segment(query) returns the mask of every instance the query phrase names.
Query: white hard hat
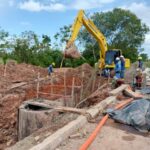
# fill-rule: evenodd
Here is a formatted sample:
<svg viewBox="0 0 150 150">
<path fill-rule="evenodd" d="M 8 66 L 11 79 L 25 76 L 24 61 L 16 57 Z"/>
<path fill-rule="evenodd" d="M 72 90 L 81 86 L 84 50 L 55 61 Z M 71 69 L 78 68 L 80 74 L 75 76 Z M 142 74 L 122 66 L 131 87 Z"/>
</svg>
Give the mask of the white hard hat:
<svg viewBox="0 0 150 150">
<path fill-rule="evenodd" d="M 119 57 L 124 58 L 124 56 L 122 55 Z"/>
<path fill-rule="evenodd" d="M 116 57 L 116 60 L 120 60 L 120 58 L 118 57 Z"/>
<path fill-rule="evenodd" d="M 139 55 L 138 60 L 142 60 L 142 57 L 140 56 Z"/>
</svg>

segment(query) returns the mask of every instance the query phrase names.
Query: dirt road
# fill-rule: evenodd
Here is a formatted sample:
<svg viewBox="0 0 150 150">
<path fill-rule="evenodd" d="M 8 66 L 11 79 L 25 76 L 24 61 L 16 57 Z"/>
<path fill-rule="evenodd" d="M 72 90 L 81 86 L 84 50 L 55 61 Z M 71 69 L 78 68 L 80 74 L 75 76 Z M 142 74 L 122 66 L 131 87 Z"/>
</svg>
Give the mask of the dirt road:
<svg viewBox="0 0 150 150">
<path fill-rule="evenodd" d="M 109 119 L 107 123 L 104 126 L 101 131 L 98 135 L 95 140 L 89 148 L 88 150 L 131 150 L 149 150 L 150 148 L 150 134 L 141 134 L 137 131 L 131 127 L 124 125 L 122 125 L 118 123 L 114 123 L 113 120 Z M 76 135 L 80 135 L 76 137 L 68 139 L 68 141 L 64 142 L 61 146 L 56 149 L 57 150 L 78 150 L 80 147 L 88 137 L 92 131 L 93 131 L 97 124 L 98 123 L 88 123 L 85 127 L 76 133 L 73 134 Z"/>
</svg>

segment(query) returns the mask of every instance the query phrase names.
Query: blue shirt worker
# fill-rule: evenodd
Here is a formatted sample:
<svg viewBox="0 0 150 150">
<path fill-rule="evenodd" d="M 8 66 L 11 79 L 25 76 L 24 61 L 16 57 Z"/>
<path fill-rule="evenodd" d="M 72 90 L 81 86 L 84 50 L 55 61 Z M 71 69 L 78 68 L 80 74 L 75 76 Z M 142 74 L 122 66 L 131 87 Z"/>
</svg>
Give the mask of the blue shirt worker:
<svg viewBox="0 0 150 150">
<path fill-rule="evenodd" d="M 121 67 L 121 62 L 119 57 L 117 57 L 115 63 L 115 77 L 116 79 L 120 79 Z"/>
<path fill-rule="evenodd" d="M 48 70 L 48 75 L 50 76 L 53 71 L 53 66 L 55 66 L 55 63 L 53 63 L 49 65 Z"/>
<path fill-rule="evenodd" d="M 120 76 L 123 80 L 124 77 L 125 69 L 125 59 L 123 55 L 120 56 L 121 64 L 121 71 Z"/>
</svg>

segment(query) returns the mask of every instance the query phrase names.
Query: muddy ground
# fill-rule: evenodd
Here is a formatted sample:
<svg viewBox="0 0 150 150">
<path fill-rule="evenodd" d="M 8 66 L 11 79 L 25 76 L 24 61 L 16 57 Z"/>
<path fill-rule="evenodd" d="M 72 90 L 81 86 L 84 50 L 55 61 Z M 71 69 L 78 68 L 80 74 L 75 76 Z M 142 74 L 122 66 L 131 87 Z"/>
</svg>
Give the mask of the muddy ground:
<svg viewBox="0 0 150 150">
<path fill-rule="evenodd" d="M 42 68 L 35 66 L 24 64 L 17 64 L 13 62 L 9 62 L 6 67 L 6 71 L 4 74 L 5 67 L 2 65 L 0 65 L 0 149 L 3 149 L 12 145 L 17 142 L 17 121 L 18 109 L 21 104 L 25 101 L 37 97 L 37 78 L 39 81 L 40 79 L 39 86 L 39 91 L 42 92 L 38 94 L 39 98 L 45 98 L 51 100 L 62 99 L 65 105 L 70 100 L 66 96 L 70 96 L 72 92 L 73 81 L 74 79 L 74 86 L 77 86 L 77 88 L 74 88 L 75 98 L 74 97 L 75 105 L 93 92 L 100 86 L 108 82 L 108 80 L 101 77 L 96 77 L 93 68 L 88 65 L 89 64 L 84 64 L 75 69 L 71 68 L 54 69 L 54 73 L 51 77 L 47 77 L 47 68 Z M 90 104 L 94 104 L 102 100 L 108 96 L 108 87 L 106 87 L 98 97 L 95 97 Z M 39 79 L 38 78 L 38 73 L 40 73 Z M 52 95 L 52 90 L 55 95 Z M 66 87 L 64 89 L 64 82 Z M 83 88 L 82 95 L 81 92 Z M 65 78 L 65 83 L 64 81 Z"/>
</svg>

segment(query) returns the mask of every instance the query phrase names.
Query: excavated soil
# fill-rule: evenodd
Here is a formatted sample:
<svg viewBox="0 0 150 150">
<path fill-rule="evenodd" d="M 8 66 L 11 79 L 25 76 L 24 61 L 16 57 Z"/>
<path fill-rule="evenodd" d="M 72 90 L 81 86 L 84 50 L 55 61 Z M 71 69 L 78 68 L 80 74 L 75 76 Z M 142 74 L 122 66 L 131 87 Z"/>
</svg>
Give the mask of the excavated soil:
<svg viewBox="0 0 150 150">
<path fill-rule="evenodd" d="M 17 121 L 18 109 L 22 102 L 31 99 L 36 98 L 37 94 L 37 83 L 38 73 L 40 73 L 39 81 L 39 91 L 42 92 L 38 94 L 39 97 L 51 100 L 61 99 L 67 103 L 68 99 L 72 92 L 73 86 L 73 79 L 74 81 L 74 86 L 76 86 L 74 89 L 75 96 L 74 100 L 75 105 L 83 99 L 88 96 L 93 92 L 100 86 L 108 82 L 107 80 L 101 77 L 95 76 L 94 69 L 87 64 L 84 64 L 74 69 L 72 68 L 66 68 L 54 69 L 54 73 L 51 77 L 47 77 L 47 69 L 31 65 L 23 64 L 17 64 L 13 62 L 7 63 L 5 77 L 4 74 L 4 66 L 0 64 L 0 150 L 4 149 L 16 143 L 17 141 Z M 100 94 L 91 100 L 88 100 L 88 104 L 94 104 L 102 100 L 108 96 L 108 88 L 104 88 Z M 64 82 L 64 76 L 66 80 Z M 64 84 L 65 86 L 67 88 L 64 88 Z M 82 93 L 82 98 L 81 96 Z"/>
<path fill-rule="evenodd" d="M 135 78 L 136 71 L 138 64 L 136 61 L 135 63 L 131 64 L 130 68 L 126 69 L 125 72 L 125 81 L 126 83 L 130 83 L 133 82 L 134 76 Z"/>
</svg>

